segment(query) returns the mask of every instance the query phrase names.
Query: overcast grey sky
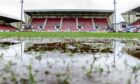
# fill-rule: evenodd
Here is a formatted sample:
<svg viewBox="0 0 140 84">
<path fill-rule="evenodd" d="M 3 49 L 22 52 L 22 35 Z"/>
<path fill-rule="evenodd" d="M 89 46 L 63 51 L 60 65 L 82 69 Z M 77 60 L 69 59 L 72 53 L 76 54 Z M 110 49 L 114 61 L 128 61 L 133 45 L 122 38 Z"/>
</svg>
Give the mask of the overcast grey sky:
<svg viewBox="0 0 140 84">
<path fill-rule="evenodd" d="M 25 4 L 24 2 L 24 8 L 25 10 L 30 9 L 105 9 L 112 10 L 113 8 L 113 0 L 24 0 Z M 0 12 L 3 13 L 13 16 L 20 18 L 20 0 L 0 0 Z M 122 19 L 120 14 L 123 12 L 138 6 L 140 6 L 140 0 L 116 0 L 117 2 L 117 20 L 118 22 L 124 20 Z"/>
</svg>

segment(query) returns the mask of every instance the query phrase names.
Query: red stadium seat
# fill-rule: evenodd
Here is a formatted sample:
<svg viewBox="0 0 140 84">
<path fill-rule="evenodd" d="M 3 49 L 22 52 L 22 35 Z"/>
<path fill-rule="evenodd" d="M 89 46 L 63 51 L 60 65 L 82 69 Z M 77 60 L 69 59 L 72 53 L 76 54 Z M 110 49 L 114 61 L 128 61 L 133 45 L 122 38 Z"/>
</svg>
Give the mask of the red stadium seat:
<svg viewBox="0 0 140 84">
<path fill-rule="evenodd" d="M 135 26 L 140 25 L 140 19 L 138 20 L 131 24 Z"/>
<path fill-rule="evenodd" d="M 18 30 L 14 27 L 10 25 L 0 24 L 0 31 L 15 31 Z"/>
<path fill-rule="evenodd" d="M 43 27 L 45 20 L 45 18 L 33 18 L 31 23 L 32 27 L 34 30 L 38 30 L 38 28 L 41 24 Z"/>
<path fill-rule="evenodd" d="M 63 21 L 61 30 L 64 31 L 74 31 L 72 32 L 78 31 L 78 30 L 76 26 L 76 18 L 64 18 Z"/>
<path fill-rule="evenodd" d="M 46 25 L 44 29 L 46 31 L 56 31 L 57 26 L 59 26 L 58 30 L 60 28 L 60 24 L 61 18 L 48 18 L 47 21 Z"/>
<path fill-rule="evenodd" d="M 44 18 L 33 18 L 31 23 L 32 27 L 31 28 L 38 31 L 41 24 L 41 27 L 42 25 L 44 29 L 42 30 L 47 31 L 57 31 L 55 30 L 60 31 L 58 30 L 63 31 L 67 31 L 78 32 L 79 30 L 81 31 L 88 32 L 97 30 L 98 28 L 98 31 L 105 31 L 109 24 L 107 20 L 107 18 L 78 18 L 78 24 L 76 24 L 76 18 L 63 18 L 62 23 L 61 25 L 61 18 L 46 18 L 48 19 Z M 44 28 L 44 24 L 46 22 L 45 26 Z M 95 24 L 96 29 L 94 27 Z"/>
<path fill-rule="evenodd" d="M 109 24 L 107 20 L 107 18 L 94 18 L 94 23 L 95 25 L 100 27 L 101 28 L 98 30 L 103 31 L 105 30 L 105 26 L 106 28 Z"/>
<path fill-rule="evenodd" d="M 78 23 L 81 27 L 82 26 L 81 32 L 82 31 L 93 31 L 93 27 L 92 18 L 78 18 Z"/>
</svg>

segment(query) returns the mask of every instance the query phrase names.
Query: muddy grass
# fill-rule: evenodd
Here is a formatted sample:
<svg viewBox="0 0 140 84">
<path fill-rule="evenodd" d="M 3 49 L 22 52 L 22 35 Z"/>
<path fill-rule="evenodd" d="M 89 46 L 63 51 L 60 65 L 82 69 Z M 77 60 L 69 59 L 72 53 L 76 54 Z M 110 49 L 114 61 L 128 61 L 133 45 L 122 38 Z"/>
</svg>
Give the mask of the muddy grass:
<svg viewBox="0 0 140 84">
<path fill-rule="evenodd" d="M 6 47 L 17 44 L 18 43 L 12 42 L 0 42 L 0 47 Z"/>
<path fill-rule="evenodd" d="M 50 51 L 57 50 L 63 52 L 61 53 L 68 52 L 76 53 L 81 52 L 79 53 L 85 52 L 89 52 L 94 53 L 98 52 L 107 53 L 112 53 L 113 51 L 112 47 L 109 45 L 113 45 L 112 44 L 111 40 L 110 42 L 108 41 L 109 42 L 103 41 L 98 41 L 94 42 L 90 41 L 92 42 L 78 41 L 71 41 L 67 42 L 56 42 L 52 43 L 40 44 L 34 44 L 31 46 L 27 48 L 29 49 L 25 50 L 25 52 L 32 51 Z"/>
<path fill-rule="evenodd" d="M 140 59 L 140 41 L 138 40 L 130 40 L 128 41 L 123 41 L 123 44 L 124 42 L 126 46 L 123 48 L 124 51 L 130 55 L 131 55 L 139 59 Z"/>
<path fill-rule="evenodd" d="M 0 44 L 5 45 L 10 45 L 8 46 L 16 44 L 18 43 L 13 42 L 0 42 Z"/>
<path fill-rule="evenodd" d="M 127 51 L 126 52 L 131 55 L 135 57 L 140 59 L 140 48 L 138 49 L 127 49 Z"/>
</svg>

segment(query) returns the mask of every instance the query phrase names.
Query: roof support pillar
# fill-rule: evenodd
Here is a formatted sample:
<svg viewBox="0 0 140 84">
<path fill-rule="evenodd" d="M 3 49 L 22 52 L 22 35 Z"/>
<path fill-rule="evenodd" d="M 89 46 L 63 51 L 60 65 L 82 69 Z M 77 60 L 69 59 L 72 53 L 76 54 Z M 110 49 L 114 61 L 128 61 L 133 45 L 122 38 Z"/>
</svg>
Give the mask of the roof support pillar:
<svg viewBox="0 0 140 84">
<path fill-rule="evenodd" d="M 78 18 L 76 18 L 76 19 L 76 28 L 77 30 L 79 25 Z"/>
<path fill-rule="evenodd" d="M 92 18 L 92 22 L 93 30 L 96 30 L 95 25 L 94 18 Z"/>
<path fill-rule="evenodd" d="M 63 21 L 63 17 L 61 17 L 60 25 L 60 29 L 62 29 Z"/>
<path fill-rule="evenodd" d="M 47 16 L 43 25 L 43 28 L 44 30 L 47 24 Z"/>
</svg>

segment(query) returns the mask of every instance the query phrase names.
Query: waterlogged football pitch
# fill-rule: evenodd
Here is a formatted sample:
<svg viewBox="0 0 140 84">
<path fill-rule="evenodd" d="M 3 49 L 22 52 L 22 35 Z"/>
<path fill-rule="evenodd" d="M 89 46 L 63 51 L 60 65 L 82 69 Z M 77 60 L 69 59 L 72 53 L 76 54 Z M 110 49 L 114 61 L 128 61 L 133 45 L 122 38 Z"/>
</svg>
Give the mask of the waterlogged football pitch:
<svg viewBox="0 0 140 84">
<path fill-rule="evenodd" d="M 140 84 L 140 46 L 139 33 L 87 33 L 83 32 L 77 33 L 60 33 L 62 32 L 54 33 L 41 32 L 39 33 L 35 32 L 29 33 L 31 32 L 21 32 L 23 33 L 16 32 L 16 33 L 13 32 L 9 33 L 0 33 L 0 76 L 0 84 Z"/>
</svg>

